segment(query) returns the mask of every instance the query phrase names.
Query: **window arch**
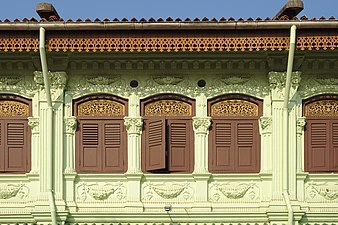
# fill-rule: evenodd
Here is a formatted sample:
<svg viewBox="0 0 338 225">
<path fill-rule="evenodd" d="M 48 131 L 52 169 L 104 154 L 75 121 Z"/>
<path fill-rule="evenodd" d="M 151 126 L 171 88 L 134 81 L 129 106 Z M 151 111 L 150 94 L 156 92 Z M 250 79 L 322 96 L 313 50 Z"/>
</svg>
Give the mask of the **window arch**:
<svg viewBox="0 0 338 225">
<path fill-rule="evenodd" d="M 31 114 L 31 101 L 27 99 L 18 96 L 12 95 L 0 95 L 0 165 L 0 173 L 25 173 L 30 171 L 30 167 L 31 143 L 31 130 L 28 124 L 28 118 Z"/>
<path fill-rule="evenodd" d="M 236 94 L 238 95 L 226 95 L 212 99 L 208 101 L 208 110 L 209 114 L 212 118 L 212 123 L 209 136 L 209 171 L 213 173 L 256 173 L 260 171 L 260 144 L 258 120 L 262 114 L 262 101 L 252 97 Z"/>
<path fill-rule="evenodd" d="M 144 118 L 144 130 L 142 134 L 142 170 L 147 173 L 190 173 L 193 171 L 194 159 L 193 143 L 194 138 L 191 119 L 195 112 L 195 105 L 193 99 L 178 95 L 167 95 L 169 94 L 155 96 L 145 99 L 141 102 L 141 114 Z"/>
<path fill-rule="evenodd" d="M 304 134 L 305 148 L 305 171 L 310 172 L 338 172 L 338 95 L 319 95 L 321 96 L 316 96 L 303 101 L 303 111 L 307 121 Z"/>
<path fill-rule="evenodd" d="M 127 134 L 124 125 L 123 117 L 127 115 L 127 101 L 121 98 L 109 95 L 94 95 L 81 98 L 74 101 L 74 115 L 77 117 L 78 125 L 75 136 L 76 140 L 76 170 L 80 173 L 124 173 L 127 169 Z"/>
</svg>

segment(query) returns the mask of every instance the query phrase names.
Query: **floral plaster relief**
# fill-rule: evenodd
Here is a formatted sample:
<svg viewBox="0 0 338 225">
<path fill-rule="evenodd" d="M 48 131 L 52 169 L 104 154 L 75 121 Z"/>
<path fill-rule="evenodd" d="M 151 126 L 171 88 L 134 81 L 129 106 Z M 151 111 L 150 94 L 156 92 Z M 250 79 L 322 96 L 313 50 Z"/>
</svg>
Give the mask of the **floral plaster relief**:
<svg viewBox="0 0 338 225">
<path fill-rule="evenodd" d="M 126 187 L 120 182 L 118 182 L 113 184 L 107 183 L 102 184 L 98 183 L 91 184 L 85 183 L 80 183 L 77 187 L 77 198 L 82 201 L 87 201 L 91 199 L 98 201 L 110 200 L 121 201 L 125 199 L 126 197 Z"/>
<path fill-rule="evenodd" d="M 256 184 L 254 183 L 237 183 L 233 184 L 231 183 L 227 183 L 213 182 L 210 187 L 210 200 L 214 202 L 232 200 L 241 199 L 249 201 L 257 200 L 259 196 L 259 190 Z"/>
<path fill-rule="evenodd" d="M 146 201 L 160 201 L 164 199 L 169 200 L 179 200 L 186 201 L 192 199 L 193 193 L 193 189 L 188 182 L 182 183 L 171 182 L 153 183 L 149 182 L 147 183 L 146 183 L 143 189 L 143 200 Z"/>
<path fill-rule="evenodd" d="M 17 197 L 20 199 L 26 198 L 27 197 L 29 192 L 29 188 L 24 184 L 1 184 L 0 187 L 0 199 L 8 199 L 12 198 Z"/>
</svg>

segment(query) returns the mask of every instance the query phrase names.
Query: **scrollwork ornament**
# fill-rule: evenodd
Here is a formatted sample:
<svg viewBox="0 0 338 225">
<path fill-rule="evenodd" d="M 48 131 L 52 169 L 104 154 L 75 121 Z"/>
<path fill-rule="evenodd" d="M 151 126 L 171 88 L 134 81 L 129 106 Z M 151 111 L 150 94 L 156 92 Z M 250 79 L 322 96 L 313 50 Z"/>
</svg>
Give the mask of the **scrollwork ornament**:
<svg viewBox="0 0 338 225">
<path fill-rule="evenodd" d="M 31 128 L 34 134 L 35 133 L 39 132 L 40 119 L 36 117 L 28 117 L 28 124 Z"/>
<path fill-rule="evenodd" d="M 1 75 L 0 80 L 0 85 L 15 85 L 21 81 L 22 79 L 22 77 L 12 76 L 8 76 L 2 77 Z"/>
<path fill-rule="evenodd" d="M 117 81 L 117 79 L 115 78 L 110 77 L 112 76 L 101 76 L 103 75 L 92 78 L 88 78 L 87 81 L 89 83 L 95 85 L 109 85 Z"/>
<path fill-rule="evenodd" d="M 80 184 L 77 188 L 78 199 L 83 200 L 81 201 L 86 201 L 88 197 L 90 197 L 94 199 L 94 200 L 101 201 L 107 200 L 112 197 L 113 197 L 119 201 L 121 201 L 126 197 L 125 194 L 125 189 L 126 189 L 122 183 L 118 182 L 113 184 L 107 183 L 102 183 L 104 184 L 98 183 L 90 184 L 84 183 L 80 183 Z"/>
<path fill-rule="evenodd" d="M 69 134 L 74 134 L 75 131 L 77 126 L 77 122 L 76 117 L 67 117 L 69 118 L 65 118 L 64 120 L 66 127 L 66 132 Z"/>
<path fill-rule="evenodd" d="M 28 196 L 29 189 L 27 188 L 25 184 L 1 184 L 0 187 L 0 199 L 8 199 L 16 197 L 22 199 Z"/>
<path fill-rule="evenodd" d="M 232 76 L 230 77 L 226 77 L 221 79 L 221 81 L 227 85 L 242 85 L 249 81 L 250 80 L 246 77 Z"/>
<path fill-rule="evenodd" d="M 207 133 L 208 130 L 211 124 L 211 118 L 209 117 L 204 118 L 198 117 L 194 117 L 192 118 L 193 120 L 193 127 L 196 133 L 197 132 Z"/>
<path fill-rule="evenodd" d="M 192 198 L 192 189 L 189 183 L 188 182 L 182 183 L 170 182 L 154 183 L 148 182 L 150 183 L 146 183 L 146 184 L 143 191 L 144 191 L 144 200 L 149 200 L 154 198 L 154 194 L 159 196 L 160 198 L 169 200 L 174 199 L 178 199 L 176 198 L 183 197 L 180 199 L 188 200 Z"/>
<path fill-rule="evenodd" d="M 139 134 L 141 132 L 143 124 L 143 118 L 139 117 L 124 117 L 124 124 L 126 127 L 128 133 L 135 133 Z"/>
</svg>

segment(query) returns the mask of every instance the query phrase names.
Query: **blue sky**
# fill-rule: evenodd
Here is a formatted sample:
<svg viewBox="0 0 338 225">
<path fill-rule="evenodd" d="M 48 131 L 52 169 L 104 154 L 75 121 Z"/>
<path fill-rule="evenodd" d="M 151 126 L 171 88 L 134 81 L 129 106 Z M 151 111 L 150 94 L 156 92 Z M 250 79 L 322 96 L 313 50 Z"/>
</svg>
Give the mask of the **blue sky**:
<svg viewBox="0 0 338 225">
<path fill-rule="evenodd" d="M 97 18 L 102 19 L 107 18 L 112 19 L 117 18 L 121 19 L 125 17 L 129 19 L 134 17 L 138 19 L 144 18 L 148 19 L 152 17 L 156 19 L 171 17 L 175 19 L 179 17 L 183 19 L 187 18 L 204 17 L 220 19 L 222 17 L 228 18 L 233 17 L 236 19 L 241 18 L 246 19 L 250 17 L 255 18 L 260 17 L 264 19 L 267 17 L 271 18 L 283 7 L 287 0 L 50 0 L 46 2 L 52 3 L 57 10 L 60 16 L 65 19 L 71 18 L 75 20 L 79 18 L 84 19 L 88 18 L 93 19 Z M 7 18 L 11 20 L 35 17 L 39 18 L 35 10 L 36 4 L 43 1 L 36 0 L 1 0 L 0 13 L 0 21 Z M 338 17 L 338 0 L 303 0 L 305 8 L 300 14 L 308 16 L 310 18 L 314 17 L 319 18 L 324 15 L 327 19 L 331 16 Z"/>
</svg>

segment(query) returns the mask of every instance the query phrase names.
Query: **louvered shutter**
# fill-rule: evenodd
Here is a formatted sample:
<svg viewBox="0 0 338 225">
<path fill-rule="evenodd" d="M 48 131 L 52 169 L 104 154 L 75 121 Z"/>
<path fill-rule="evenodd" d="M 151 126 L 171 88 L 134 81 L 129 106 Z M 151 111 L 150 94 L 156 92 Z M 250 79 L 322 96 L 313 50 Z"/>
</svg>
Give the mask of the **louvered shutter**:
<svg viewBox="0 0 338 225">
<path fill-rule="evenodd" d="M 5 170 L 5 159 L 4 157 L 5 153 L 4 140 L 3 142 L 4 138 L 4 121 L 0 121 L 0 172 L 4 172 Z"/>
<path fill-rule="evenodd" d="M 5 126 L 6 139 L 5 148 L 5 152 L 4 156 L 5 160 L 5 172 L 27 172 L 27 148 L 29 148 L 27 138 L 27 131 L 28 127 L 27 125 L 27 121 L 16 120 L 14 121 L 6 121 Z"/>
<path fill-rule="evenodd" d="M 102 129 L 103 129 L 103 145 L 102 147 L 104 152 L 103 157 L 103 172 L 111 172 L 120 173 L 124 172 L 124 160 L 125 156 L 124 156 L 126 148 L 124 127 L 123 122 L 124 121 L 115 120 L 107 122 L 104 122 Z"/>
<path fill-rule="evenodd" d="M 331 146 L 332 152 L 332 161 L 333 171 L 337 172 L 338 170 L 338 122 L 333 121 L 332 124 L 332 148 Z"/>
<path fill-rule="evenodd" d="M 313 171 L 317 172 L 322 171 L 329 171 L 329 146 L 330 148 L 329 140 L 329 136 L 330 124 L 328 121 L 320 120 L 309 120 L 307 124 L 307 162 L 307 167 L 308 167 L 307 171 Z"/>
<path fill-rule="evenodd" d="M 191 120 L 177 120 L 173 119 L 168 121 L 169 137 L 169 172 L 189 172 L 190 168 L 191 158 L 191 150 L 190 148 L 192 139 L 191 130 Z"/>
<path fill-rule="evenodd" d="M 210 156 L 211 160 L 208 161 L 211 162 L 210 169 L 214 172 L 229 172 L 234 171 L 235 167 L 235 160 L 234 155 L 235 157 L 234 151 L 235 153 L 234 144 L 234 139 L 235 133 L 233 127 L 234 126 L 233 122 L 224 120 L 218 120 L 213 120 L 212 130 L 210 135 L 211 139 L 210 144 L 211 152 Z"/>
<path fill-rule="evenodd" d="M 258 127 L 257 121 L 253 120 L 244 120 L 235 122 L 236 126 L 236 155 L 235 157 L 237 161 L 236 166 L 240 172 L 259 172 L 258 164 L 257 160 L 258 160 Z"/>
<path fill-rule="evenodd" d="M 101 170 L 101 153 L 99 143 L 100 145 L 99 132 L 99 123 L 97 122 L 85 121 L 81 121 L 80 128 L 80 136 L 81 136 L 80 140 L 79 159 L 79 168 L 80 172 L 100 172 Z"/>
<path fill-rule="evenodd" d="M 145 123 L 145 140 L 144 138 L 145 145 L 145 170 L 150 171 L 164 169 L 166 168 L 166 134 L 165 119 L 148 119 L 144 121 Z"/>
</svg>

